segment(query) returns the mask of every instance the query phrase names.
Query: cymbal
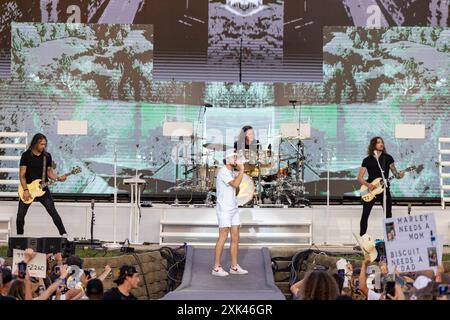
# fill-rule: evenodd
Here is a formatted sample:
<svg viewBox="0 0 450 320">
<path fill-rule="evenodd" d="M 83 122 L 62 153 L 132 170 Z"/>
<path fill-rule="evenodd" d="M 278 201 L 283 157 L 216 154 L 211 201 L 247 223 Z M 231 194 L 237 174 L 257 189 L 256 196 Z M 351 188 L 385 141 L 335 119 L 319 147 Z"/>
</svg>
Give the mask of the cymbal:
<svg viewBox="0 0 450 320">
<path fill-rule="evenodd" d="M 224 151 L 231 148 L 231 147 L 228 146 L 223 144 L 213 143 L 206 143 L 208 144 L 204 144 L 203 147 L 214 150 L 219 151 Z"/>
</svg>

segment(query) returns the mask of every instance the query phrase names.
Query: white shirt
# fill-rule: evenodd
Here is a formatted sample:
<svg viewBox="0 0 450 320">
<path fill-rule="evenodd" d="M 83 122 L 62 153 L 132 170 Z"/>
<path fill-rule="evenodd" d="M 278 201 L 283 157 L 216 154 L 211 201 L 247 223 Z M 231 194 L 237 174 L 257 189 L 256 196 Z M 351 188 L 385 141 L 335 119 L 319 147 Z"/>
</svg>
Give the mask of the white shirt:
<svg viewBox="0 0 450 320">
<path fill-rule="evenodd" d="M 368 295 L 367 300 L 380 300 L 381 294 L 377 293 L 374 291 L 370 289 L 368 291 Z"/>
<path fill-rule="evenodd" d="M 228 212 L 237 210 L 238 206 L 236 194 L 236 189 L 229 184 L 235 177 L 232 171 L 225 166 L 220 169 L 217 175 L 216 182 L 216 194 L 217 202 L 216 211 L 221 212 Z"/>
</svg>

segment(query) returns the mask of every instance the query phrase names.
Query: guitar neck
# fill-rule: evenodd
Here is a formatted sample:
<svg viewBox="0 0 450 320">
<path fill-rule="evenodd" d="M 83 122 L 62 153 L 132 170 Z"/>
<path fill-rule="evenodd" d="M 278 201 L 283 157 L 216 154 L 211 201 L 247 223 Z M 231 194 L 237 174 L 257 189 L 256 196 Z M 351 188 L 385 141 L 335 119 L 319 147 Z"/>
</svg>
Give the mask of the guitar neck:
<svg viewBox="0 0 450 320">
<path fill-rule="evenodd" d="M 52 180 L 54 181 L 45 182 L 41 184 L 41 187 L 44 188 L 51 185 L 55 184 L 55 183 L 59 181 L 56 180 Z M 69 173 L 64 174 L 63 176 L 67 177 L 71 175 L 72 173 L 69 172 Z"/>
<path fill-rule="evenodd" d="M 409 172 L 414 170 L 414 168 L 412 167 L 408 167 L 408 168 L 403 171 L 405 172 Z M 397 178 L 396 176 L 392 176 L 387 179 L 388 182 L 392 181 L 392 180 Z M 383 180 L 380 182 L 383 183 Z"/>
</svg>

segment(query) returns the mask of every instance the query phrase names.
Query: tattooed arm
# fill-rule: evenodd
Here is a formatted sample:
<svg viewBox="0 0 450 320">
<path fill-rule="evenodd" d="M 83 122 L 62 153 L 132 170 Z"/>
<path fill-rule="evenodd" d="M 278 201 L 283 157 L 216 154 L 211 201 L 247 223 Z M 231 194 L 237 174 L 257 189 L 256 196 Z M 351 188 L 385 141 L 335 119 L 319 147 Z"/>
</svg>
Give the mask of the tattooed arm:
<svg viewBox="0 0 450 320">
<path fill-rule="evenodd" d="M 403 178 L 405 174 L 404 171 L 400 171 L 399 173 L 395 166 L 395 163 L 392 163 L 390 166 L 390 168 L 396 178 L 399 179 Z"/>
</svg>

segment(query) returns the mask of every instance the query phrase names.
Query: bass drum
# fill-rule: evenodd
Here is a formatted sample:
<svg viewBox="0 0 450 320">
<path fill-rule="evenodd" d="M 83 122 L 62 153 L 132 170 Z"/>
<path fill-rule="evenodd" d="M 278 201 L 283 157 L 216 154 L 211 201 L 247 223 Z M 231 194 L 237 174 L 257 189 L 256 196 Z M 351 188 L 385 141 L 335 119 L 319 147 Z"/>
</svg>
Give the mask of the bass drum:
<svg viewBox="0 0 450 320">
<path fill-rule="evenodd" d="M 244 174 L 240 185 L 239 186 L 239 192 L 237 196 L 238 206 L 243 206 L 247 204 L 253 200 L 254 193 L 255 189 L 255 185 L 251 177 L 246 174 Z"/>
</svg>

